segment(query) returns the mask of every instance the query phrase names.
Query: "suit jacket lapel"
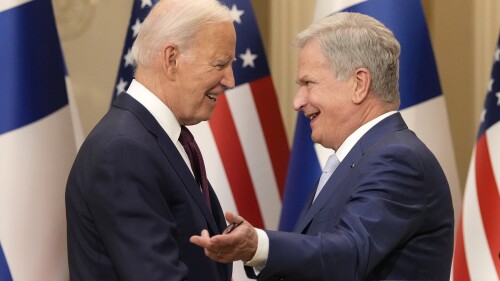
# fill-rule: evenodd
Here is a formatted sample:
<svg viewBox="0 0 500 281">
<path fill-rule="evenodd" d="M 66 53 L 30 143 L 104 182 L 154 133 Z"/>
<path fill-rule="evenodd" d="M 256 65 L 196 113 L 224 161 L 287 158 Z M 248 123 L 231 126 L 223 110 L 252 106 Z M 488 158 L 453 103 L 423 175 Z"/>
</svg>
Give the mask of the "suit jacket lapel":
<svg viewBox="0 0 500 281">
<path fill-rule="evenodd" d="M 133 113 L 143 123 L 147 130 L 157 137 L 159 145 L 168 160 L 181 179 L 190 194 L 202 212 L 207 222 L 213 233 L 219 233 L 219 229 L 210 210 L 204 201 L 201 191 L 197 183 L 176 147 L 166 133 L 161 127 L 151 113 L 138 102 L 130 96 L 126 94 L 121 94 L 113 103 L 113 105 L 127 110 Z"/>
<path fill-rule="evenodd" d="M 297 221 L 294 227 L 293 232 L 300 232 L 303 230 L 303 226 L 301 229 L 301 222 L 310 209 L 313 203 L 314 197 L 315 194 L 318 187 L 319 179 L 316 182 L 315 187 L 311 191 L 306 202 L 303 207 L 301 212 L 298 217 Z"/>
<path fill-rule="evenodd" d="M 325 206 L 346 177 L 349 173 L 351 168 L 356 166 L 358 162 L 362 159 L 366 151 L 384 135 L 398 130 L 407 129 L 407 127 L 400 113 L 398 112 L 384 119 L 373 127 L 355 144 L 351 150 L 343 160 L 327 182 L 319 195 L 309 208 L 308 203 L 303 209 L 295 227 L 294 232 L 302 233 L 307 227 L 317 213 Z M 311 202 L 316 189 L 315 188 L 309 198 L 310 202 Z"/>
<path fill-rule="evenodd" d="M 312 220 L 316 213 L 318 213 L 328 202 L 330 197 L 334 196 L 335 190 L 341 185 L 343 181 L 348 175 L 351 168 L 352 164 L 357 165 L 355 163 L 359 162 L 362 155 L 356 144 L 346 157 L 340 164 L 328 180 L 318 196 L 309 209 L 305 213 L 301 220 L 299 220 L 294 230 L 296 232 L 303 232 Z M 314 197 L 314 193 L 310 196 Z"/>
<path fill-rule="evenodd" d="M 210 195 L 211 205 L 213 216 L 214 219 L 218 227 L 219 233 L 223 232 L 227 226 L 223 211 L 219 201 L 218 202 L 217 196 L 210 183 L 209 184 L 209 191 Z"/>
</svg>

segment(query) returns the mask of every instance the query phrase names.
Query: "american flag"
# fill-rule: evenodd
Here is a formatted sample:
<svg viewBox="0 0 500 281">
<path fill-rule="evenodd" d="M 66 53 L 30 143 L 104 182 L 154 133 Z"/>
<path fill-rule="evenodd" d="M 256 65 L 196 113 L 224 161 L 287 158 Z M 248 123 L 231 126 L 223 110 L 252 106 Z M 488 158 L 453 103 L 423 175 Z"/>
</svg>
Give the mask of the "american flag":
<svg viewBox="0 0 500 281">
<path fill-rule="evenodd" d="M 66 89 L 67 77 L 56 27 L 51 1 L 11 0 L 1 0 L 0 5 L 0 61 L 2 65 L 0 74 L 0 280 L 48 280 L 59 281 L 68 280 L 64 194 L 67 176 L 76 153 L 76 147 L 71 116 Z"/>
<path fill-rule="evenodd" d="M 461 201 L 461 194 L 444 97 L 441 90 L 436 65 L 424 15 L 420 0 L 317 0 L 314 18 L 319 19 L 335 12 L 346 11 L 362 13 L 373 17 L 380 21 L 390 29 L 401 44 L 400 69 L 399 87 L 401 100 L 400 111 L 409 128 L 415 132 L 437 157 L 448 179 L 456 212 L 455 217 L 458 218 L 458 212 Z M 295 133 L 285 193 L 280 229 L 285 230 L 292 230 L 296 220 L 309 192 L 314 186 L 328 157 L 334 152 L 324 148 L 318 144 L 314 145 L 310 139 L 311 130 L 307 119 L 299 112 Z"/>
<path fill-rule="evenodd" d="M 473 151 L 466 183 L 462 212 L 457 234 L 452 272 L 452 280 L 459 281 L 472 280 L 477 281 L 490 280 L 500 280 L 500 190 L 498 182 L 500 178 L 500 59 L 500 36 L 494 56 L 494 61 L 483 110 L 481 116 L 479 131 Z"/>
<path fill-rule="evenodd" d="M 233 211 L 243 216 L 255 226 L 260 228 L 277 229 L 289 155 L 289 148 L 275 92 L 253 9 L 249 0 L 224 0 L 222 2 L 228 7 L 233 18 L 237 35 L 236 56 L 233 66 L 236 86 L 217 99 L 217 106 L 211 119 L 207 122 L 203 122 L 190 128 L 203 154 L 208 177 L 218 196 L 224 210 Z M 114 95 L 126 89 L 133 76 L 130 49 L 142 21 L 156 1 L 138 0 L 133 3 L 132 13 Z M 233 281 L 246 280 L 242 264 L 238 262 L 234 267 Z"/>
<path fill-rule="evenodd" d="M 112 97 L 113 100 L 122 92 L 126 91 L 134 76 L 134 67 L 135 63 L 132 54 L 131 49 L 134 41 L 137 36 L 143 21 L 153 6 L 159 0 L 133 0 L 131 15 L 127 31 L 119 67 L 114 91 Z"/>
</svg>

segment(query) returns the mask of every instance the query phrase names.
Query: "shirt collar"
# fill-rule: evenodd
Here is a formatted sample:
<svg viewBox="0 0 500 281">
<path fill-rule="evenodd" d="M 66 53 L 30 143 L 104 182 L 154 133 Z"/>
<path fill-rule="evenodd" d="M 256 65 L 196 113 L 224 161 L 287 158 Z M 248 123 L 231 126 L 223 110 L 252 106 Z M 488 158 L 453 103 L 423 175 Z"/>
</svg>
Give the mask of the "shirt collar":
<svg viewBox="0 0 500 281">
<path fill-rule="evenodd" d="M 172 111 L 155 95 L 137 80 L 133 79 L 130 85 L 127 90 L 127 93 L 140 103 L 150 112 L 160 125 L 167 134 L 174 144 L 177 142 L 180 135 L 181 129 L 180 125 Z"/>
<path fill-rule="evenodd" d="M 379 116 L 368 122 L 360 127 L 350 135 L 345 140 L 335 153 L 340 161 L 341 162 L 347 155 L 354 146 L 361 138 L 365 133 L 378 123 L 389 116 L 397 112 L 398 111 L 389 111 Z"/>
</svg>

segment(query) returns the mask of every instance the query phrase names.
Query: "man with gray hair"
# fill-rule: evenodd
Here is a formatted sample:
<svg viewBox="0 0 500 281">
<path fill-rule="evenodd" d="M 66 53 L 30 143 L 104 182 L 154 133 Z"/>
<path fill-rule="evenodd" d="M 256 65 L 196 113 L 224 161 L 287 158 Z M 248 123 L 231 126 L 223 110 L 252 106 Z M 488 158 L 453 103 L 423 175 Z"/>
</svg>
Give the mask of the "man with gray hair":
<svg viewBox="0 0 500 281">
<path fill-rule="evenodd" d="M 220 204 L 207 178 L 202 156 L 194 139 L 186 126 L 210 119 L 217 103 L 217 97 L 235 84 L 232 68 L 235 53 L 236 35 L 229 9 L 216 0 L 162 0 L 156 4 L 144 21 L 132 50 L 136 63 L 135 78 L 125 93 L 120 94 L 107 113 L 91 132 L 80 149 L 68 179 L 66 192 L 69 268 L 71 281 L 156 280 L 231 281 L 232 265 L 213 261 L 205 256 L 202 249 L 190 243 L 188 238 L 206 228 L 211 235 L 221 234 L 227 226 Z"/>
<path fill-rule="evenodd" d="M 453 210 L 448 183 L 439 163 L 431 152 L 406 125 L 398 109 L 400 104 L 398 86 L 400 45 L 390 30 L 372 17 L 356 13 L 336 13 L 315 23 L 297 36 L 296 45 L 300 49 L 297 82 L 299 88 L 293 103 L 294 109 L 303 112 L 310 121 L 313 141 L 331 149 L 333 153 L 328 160 L 318 184 L 311 194 L 292 233 L 255 229 L 241 217 L 228 212 L 225 219 L 237 225 L 230 233 L 214 236 L 204 230 L 201 235 L 192 237 L 191 242 L 204 248 L 207 256 L 219 262 L 243 260 L 247 266 L 247 274 L 262 280 L 449 280 L 453 246 Z"/>
</svg>

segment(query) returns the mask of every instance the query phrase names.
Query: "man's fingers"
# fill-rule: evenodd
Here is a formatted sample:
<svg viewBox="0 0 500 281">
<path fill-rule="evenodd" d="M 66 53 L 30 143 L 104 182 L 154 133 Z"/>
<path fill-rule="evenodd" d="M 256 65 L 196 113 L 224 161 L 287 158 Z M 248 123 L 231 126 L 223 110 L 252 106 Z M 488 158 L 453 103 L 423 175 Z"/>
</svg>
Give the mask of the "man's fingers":
<svg viewBox="0 0 500 281">
<path fill-rule="evenodd" d="M 245 222 L 245 223 L 235 229 L 234 234 L 228 235 L 217 235 L 210 237 L 208 231 L 203 230 L 199 236 L 197 235 L 190 237 L 190 242 L 200 247 L 204 248 L 205 255 L 209 257 L 209 258 L 218 262 L 225 263 L 231 262 L 237 260 L 250 260 L 255 252 L 255 243 L 249 243 L 248 239 L 255 231 L 251 225 Z M 229 218 L 239 218 L 228 211 L 229 214 L 226 213 Z"/>
<path fill-rule="evenodd" d="M 225 214 L 225 216 L 226 220 L 230 223 L 238 223 L 245 220 L 244 218 L 235 214 L 230 211 L 227 211 Z"/>
<path fill-rule="evenodd" d="M 206 248 L 210 245 L 210 238 L 209 234 L 207 230 L 203 230 L 200 236 L 191 236 L 190 238 L 190 242 L 196 245 L 201 247 Z"/>
<path fill-rule="evenodd" d="M 201 247 L 204 247 L 204 244 L 201 236 L 191 236 L 189 240 L 190 240 L 190 243 L 194 244 Z"/>
<path fill-rule="evenodd" d="M 210 238 L 209 233 L 208 231 L 204 229 L 203 231 L 202 229 L 201 235 L 202 237 L 208 239 Z"/>
<path fill-rule="evenodd" d="M 229 223 L 233 223 L 235 219 L 236 215 L 230 211 L 228 211 L 225 213 L 225 217 L 226 219 Z"/>
</svg>

